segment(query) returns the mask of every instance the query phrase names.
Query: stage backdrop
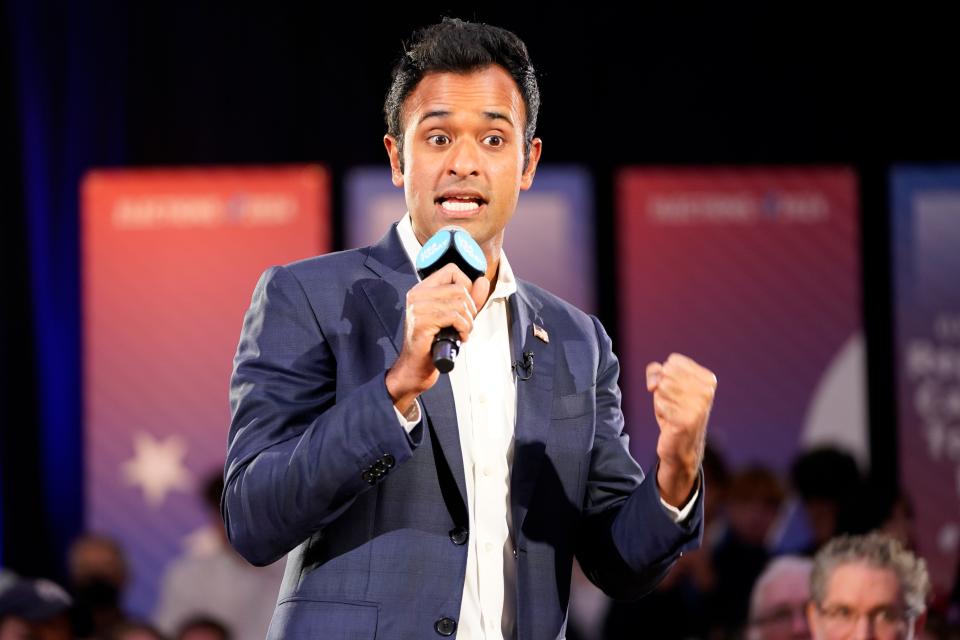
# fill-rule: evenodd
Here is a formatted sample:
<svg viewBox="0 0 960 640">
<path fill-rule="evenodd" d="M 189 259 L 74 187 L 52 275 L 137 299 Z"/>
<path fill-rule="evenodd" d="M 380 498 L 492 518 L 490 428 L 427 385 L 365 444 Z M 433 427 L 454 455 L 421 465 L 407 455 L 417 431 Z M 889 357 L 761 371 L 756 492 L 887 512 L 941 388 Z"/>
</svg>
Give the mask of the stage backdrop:
<svg viewBox="0 0 960 640">
<path fill-rule="evenodd" d="M 915 524 L 920 552 L 926 557 L 935 584 L 942 589 L 951 587 L 957 567 L 957 552 L 960 541 L 960 383 L 960 167 L 900 167 L 892 171 L 892 253 L 894 260 L 896 363 L 898 395 L 900 467 L 901 485 L 915 508 Z"/>
<path fill-rule="evenodd" d="M 517 208 L 507 227 L 503 248 L 517 277 L 531 281 L 589 312 L 595 312 L 595 285 L 593 188 L 591 176 L 585 168 L 574 166 L 539 165 L 532 189 L 521 193 Z M 347 249 L 377 242 L 392 223 L 404 215 L 406 208 L 403 190 L 392 186 L 389 167 L 356 168 L 348 174 L 345 181 L 345 200 L 344 233 Z"/>
<path fill-rule="evenodd" d="M 859 275 L 857 183 L 851 169 L 827 168 L 628 168 L 617 179 L 619 346 L 623 371 L 622 385 L 634 453 L 642 463 L 652 462 L 658 429 L 645 383 L 645 365 L 676 351 L 690 356 L 717 373 L 719 384 L 710 426 L 710 437 L 733 465 L 757 461 L 784 472 L 798 449 L 815 444 L 835 444 L 851 451 L 865 468 L 868 462 L 865 410 L 865 377 Z"/>
<path fill-rule="evenodd" d="M 87 529 L 118 537 L 128 555 L 133 575 L 127 601 L 133 613 L 144 617 L 152 612 L 159 579 L 169 559 L 203 543 L 211 520 L 199 497 L 202 484 L 213 473 L 222 473 L 229 422 L 228 384 L 243 317 L 260 273 L 267 267 L 327 251 L 330 247 L 329 180 L 325 170 L 315 166 L 274 168 L 95 171 L 87 175 L 82 188 L 83 321 L 86 507 Z"/>
</svg>

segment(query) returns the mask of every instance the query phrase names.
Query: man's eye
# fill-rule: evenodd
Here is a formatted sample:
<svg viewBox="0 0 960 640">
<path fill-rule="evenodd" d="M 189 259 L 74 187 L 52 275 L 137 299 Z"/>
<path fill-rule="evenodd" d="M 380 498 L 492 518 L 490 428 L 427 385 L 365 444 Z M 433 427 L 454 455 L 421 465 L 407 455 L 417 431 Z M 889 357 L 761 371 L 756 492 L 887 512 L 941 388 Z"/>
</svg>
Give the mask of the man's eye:
<svg viewBox="0 0 960 640">
<path fill-rule="evenodd" d="M 433 144 L 438 145 L 444 145 L 449 143 L 449 137 L 443 134 L 436 134 L 429 137 L 428 140 L 432 142 Z"/>
<path fill-rule="evenodd" d="M 501 136 L 497 135 L 490 135 L 485 138 L 489 145 L 496 147 L 504 145 L 504 140 Z"/>
<path fill-rule="evenodd" d="M 835 613 L 836 617 L 842 620 L 848 620 L 854 617 L 855 614 L 851 608 L 842 606 L 840 606 L 835 609 Z"/>
<path fill-rule="evenodd" d="M 879 621 L 885 623 L 895 623 L 904 617 L 902 613 L 894 607 L 882 607 L 876 611 L 875 618 Z"/>
</svg>

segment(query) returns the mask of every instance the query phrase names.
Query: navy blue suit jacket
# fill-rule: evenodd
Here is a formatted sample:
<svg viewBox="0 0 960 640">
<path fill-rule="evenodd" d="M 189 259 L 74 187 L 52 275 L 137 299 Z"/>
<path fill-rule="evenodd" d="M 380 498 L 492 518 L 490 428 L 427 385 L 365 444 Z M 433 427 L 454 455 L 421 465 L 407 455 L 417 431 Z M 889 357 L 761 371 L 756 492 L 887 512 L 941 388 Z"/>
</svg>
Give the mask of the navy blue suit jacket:
<svg viewBox="0 0 960 640">
<path fill-rule="evenodd" d="M 421 396 L 424 420 L 410 435 L 400 426 L 385 384 L 385 373 L 400 353 L 406 292 L 418 282 L 394 226 L 377 245 L 316 257 L 265 271 L 257 285 L 243 325 L 230 388 L 232 414 L 222 510 L 230 542 L 250 563 L 266 564 L 290 554 L 269 638 L 423 639 L 456 632 L 467 557 L 467 519 L 464 474 L 453 395 L 447 376 Z M 535 369 L 529 380 L 518 380 L 514 454 L 510 491 L 517 581 L 517 637 L 523 640 L 562 638 L 565 627 L 574 555 L 589 578 L 614 598 L 633 599 L 653 588 L 682 550 L 696 547 L 702 534 L 702 489 L 692 517 L 676 525 L 661 507 L 653 475 L 646 478 L 628 452 L 617 382 L 619 367 L 607 335 L 598 320 L 534 285 L 518 279 L 518 290 L 510 299 L 512 359 L 533 350 Z M 534 323 L 548 331 L 548 344 L 533 335 Z"/>
</svg>

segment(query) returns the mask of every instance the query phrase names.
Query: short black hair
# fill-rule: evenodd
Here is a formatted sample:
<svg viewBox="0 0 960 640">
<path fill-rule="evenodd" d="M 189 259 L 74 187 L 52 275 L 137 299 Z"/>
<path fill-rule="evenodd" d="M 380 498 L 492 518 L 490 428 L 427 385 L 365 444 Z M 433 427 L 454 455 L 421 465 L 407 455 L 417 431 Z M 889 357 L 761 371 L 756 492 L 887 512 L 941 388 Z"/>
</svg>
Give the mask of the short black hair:
<svg viewBox="0 0 960 640">
<path fill-rule="evenodd" d="M 438 72 L 469 73 L 495 64 L 504 68 L 515 81 L 525 105 L 526 115 L 524 134 L 524 170 L 529 160 L 530 146 L 534 136 L 540 103 L 540 94 L 535 72 L 524 43 L 517 35 L 503 28 L 481 23 L 473 23 L 454 18 L 443 18 L 441 22 L 417 30 L 393 69 L 391 85 L 384 104 L 384 113 L 388 132 L 397 142 L 402 169 L 403 139 L 402 107 L 404 101 L 427 73 Z"/>
<path fill-rule="evenodd" d="M 218 470 L 212 473 L 203 484 L 203 498 L 206 505 L 214 510 L 219 510 L 222 496 L 224 489 L 224 480 L 223 473 Z"/>
</svg>

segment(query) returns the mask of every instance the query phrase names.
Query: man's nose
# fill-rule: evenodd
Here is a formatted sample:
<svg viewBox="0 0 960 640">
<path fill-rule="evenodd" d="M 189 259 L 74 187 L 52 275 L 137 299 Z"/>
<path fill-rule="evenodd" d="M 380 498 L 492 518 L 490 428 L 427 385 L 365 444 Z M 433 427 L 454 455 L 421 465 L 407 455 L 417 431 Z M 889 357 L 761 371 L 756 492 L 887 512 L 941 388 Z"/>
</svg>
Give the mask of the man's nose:
<svg viewBox="0 0 960 640">
<path fill-rule="evenodd" d="M 479 175 L 480 167 L 480 150 L 476 142 L 468 138 L 462 138 L 452 145 L 448 158 L 448 174 L 463 177 L 471 175 Z"/>
<path fill-rule="evenodd" d="M 875 632 L 875 627 L 872 616 L 867 615 L 861 615 L 857 619 L 853 634 L 851 637 L 852 640 L 877 640 L 877 636 Z"/>
</svg>

